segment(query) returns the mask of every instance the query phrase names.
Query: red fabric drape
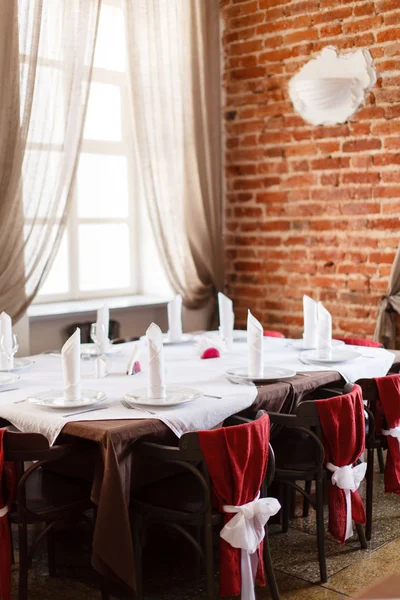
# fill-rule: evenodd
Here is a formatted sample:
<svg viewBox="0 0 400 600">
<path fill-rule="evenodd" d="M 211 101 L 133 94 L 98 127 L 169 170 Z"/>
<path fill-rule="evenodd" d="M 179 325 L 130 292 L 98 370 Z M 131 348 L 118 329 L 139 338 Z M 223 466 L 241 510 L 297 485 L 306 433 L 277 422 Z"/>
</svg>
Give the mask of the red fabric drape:
<svg viewBox="0 0 400 600">
<path fill-rule="evenodd" d="M 259 492 L 266 473 L 268 461 L 268 451 L 270 424 L 268 414 L 259 419 L 247 424 L 207 431 L 198 432 L 201 447 L 210 476 L 212 484 L 215 508 L 224 515 L 224 525 L 235 515 L 226 513 L 222 510 L 224 505 L 232 505 L 239 506 L 254 500 Z M 220 543 L 220 596 L 240 595 L 241 589 L 240 549 L 234 548 L 221 538 Z M 257 579 L 258 583 L 265 585 L 263 562 L 261 558 L 262 547 L 258 550 L 260 558 Z"/>
<path fill-rule="evenodd" d="M 263 335 L 269 337 L 284 338 L 284 336 L 281 332 L 272 330 L 264 330 Z"/>
<path fill-rule="evenodd" d="M 373 340 L 366 339 L 362 338 L 348 337 L 339 337 L 335 339 L 342 340 L 345 344 L 350 345 L 356 345 L 360 346 L 371 347 L 382 348 L 382 344 Z"/>
<path fill-rule="evenodd" d="M 365 449 L 365 427 L 364 408 L 361 388 L 356 384 L 351 393 L 333 398 L 316 401 L 319 416 L 324 436 L 325 448 L 325 460 L 339 467 L 353 465 Z M 331 484 L 329 488 L 329 530 L 334 539 L 341 543 L 345 543 L 346 523 L 346 506 L 345 491 Z M 351 493 L 353 521 L 358 524 L 365 524 L 366 520 L 364 507 L 358 491 Z"/>
<path fill-rule="evenodd" d="M 382 421 L 382 411 L 386 419 L 388 429 L 392 429 L 400 425 L 400 375 L 391 375 L 374 379 L 377 385 L 379 396 L 379 400 L 377 404 L 375 416 L 376 420 L 376 434 L 381 433 L 383 424 Z M 385 468 L 384 480 L 386 493 L 400 493 L 400 447 L 398 439 L 390 435 L 386 437 L 388 446 L 388 450 Z"/>
<path fill-rule="evenodd" d="M 3 516 L 0 516 L 0 600 L 10 600 L 11 588 L 11 565 L 12 549 L 10 536 L 10 532 L 7 513 Z M 14 465 L 10 463 L 5 462 L 4 457 L 4 450 L 3 441 L 5 429 L 0 429 L 0 510 L 8 506 L 10 508 L 14 494 L 16 481 Z"/>
</svg>

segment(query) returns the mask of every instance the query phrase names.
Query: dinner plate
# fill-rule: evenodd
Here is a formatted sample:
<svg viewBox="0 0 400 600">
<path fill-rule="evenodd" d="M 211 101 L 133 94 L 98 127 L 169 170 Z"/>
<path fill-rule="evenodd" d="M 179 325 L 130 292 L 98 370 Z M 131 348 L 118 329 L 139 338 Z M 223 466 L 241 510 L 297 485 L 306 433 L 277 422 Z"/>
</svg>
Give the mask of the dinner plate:
<svg viewBox="0 0 400 600">
<path fill-rule="evenodd" d="M 19 380 L 21 376 L 6 372 L 1 372 L 0 375 L 0 387 L 8 385 L 14 383 L 18 380 Z"/>
<path fill-rule="evenodd" d="M 14 361 L 14 367 L 11 369 L 0 369 L 0 372 L 11 372 L 27 368 L 32 365 L 34 361 L 31 360 L 26 358 L 15 358 Z"/>
<path fill-rule="evenodd" d="M 243 342 L 247 341 L 247 330 L 233 330 L 233 341 L 236 342 Z M 214 330 L 209 332 L 205 331 L 202 335 L 207 335 L 207 333 L 212 334 L 221 334 L 221 330 Z"/>
<path fill-rule="evenodd" d="M 183 333 L 180 339 L 178 340 L 170 340 L 167 333 L 163 335 L 163 345 L 176 345 L 192 343 L 195 341 L 195 337 L 193 334 Z M 146 335 L 140 337 L 140 339 L 146 341 L 147 343 L 147 339 Z"/>
<path fill-rule="evenodd" d="M 290 378 L 296 375 L 296 371 L 295 370 L 272 366 L 264 366 L 263 373 L 262 377 L 249 377 L 247 368 L 237 368 L 229 370 L 224 374 L 228 377 L 233 377 L 244 380 L 249 381 L 253 381 L 254 383 L 258 383 L 280 379 Z"/>
<path fill-rule="evenodd" d="M 72 402 L 66 402 L 64 398 L 64 391 L 61 389 L 54 389 L 33 395 L 27 398 L 28 402 L 38 405 L 56 409 L 60 408 L 64 410 L 69 408 L 74 409 L 82 407 L 87 407 L 99 404 L 105 400 L 107 396 L 104 392 L 95 390 L 85 389 L 81 389 L 81 397 L 79 400 Z"/>
<path fill-rule="evenodd" d="M 306 347 L 304 344 L 304 340 L 302 339 L 296 339 L 291 342 L 294 348 L 305 351 L 308 350 L 313 350 L 316 348 Z M 340 340 L 332 339 L 332 347 L 338 347 L 343 346 L 346 344 L 344 342 Z"/>
<path fill-rule="evenodd" d="M 140 405 L 151 406 L 160 408 L 179 405 L 190 402 L 203 396 L 201 391 L 196 389 L 177 386 L 168 386 L 166 392 L 166 398 L 158 401 L 153 398 L 149 398 L 147 394 L 147 389 L 138 390 L 134 393 L 129 393 L 124 396 L 124 399 L 133 405 L 142 406 Z"/>
<path fill-rule="evenodd" d="M 325 358 L 327 359 L 317 357 L 317 350 L 309 350 L 301 352 L 300 357 L 306 359 L 309 363 L 322 364 L 332 364 L 348 362 L 353 360 L 362 356 L 362 354 L 358 352 L 352 350 L 348 350 L 339 348 L 337 349 L 333 348 L 331 358 Z"/>
</svg>

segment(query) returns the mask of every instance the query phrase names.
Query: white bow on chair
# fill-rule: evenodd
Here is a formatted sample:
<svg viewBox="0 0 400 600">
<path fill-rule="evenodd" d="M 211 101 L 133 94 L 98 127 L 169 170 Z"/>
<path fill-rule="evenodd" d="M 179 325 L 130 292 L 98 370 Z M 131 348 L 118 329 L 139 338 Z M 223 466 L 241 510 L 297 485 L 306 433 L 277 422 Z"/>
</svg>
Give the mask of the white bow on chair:
<svg viewBox="0 0 400 600">
<path fill-rule="evenodd" d="M 227 513 L 236 513 L 234 517 L 225 525 L 220 534 L 223 539 L 233 547 L 241 549 L 241 577 L 242 581 L 241 596 L 242 600 L 255 600 L 254 587 L 258 564 L 258 555 L 257 550 L 265 535 L 265 526 L 271 516 L 275 515 L 281 508 L 280 503 L 274 498 L 260 498 L 259 492 L 257 496 L 253 501 L 240 506 L 224 505 L 223 510 Z"/>
<path fill-rule="evenodd" d="M 400 425 L 397 426 L 388 430 L 383 430 L 382 428 L 382 434 L 386 436 L 390 436 L 397 439 L 400 447 Z"/>
<path fill-rule="evenodd" d="M 352 465 L 340 467 L 336 466 L 331 463 L 327 463 L 326 468 L 333 473 L 331 480 L 332 484 L 344 490 L 346 502 L 346 529 L 345 540 L 353 535 L 352 518 L 351 493 L 357 490 L 365 476 L 367 465 L 364 461 L 358 465 L 354 467 Z"/>
</svg>

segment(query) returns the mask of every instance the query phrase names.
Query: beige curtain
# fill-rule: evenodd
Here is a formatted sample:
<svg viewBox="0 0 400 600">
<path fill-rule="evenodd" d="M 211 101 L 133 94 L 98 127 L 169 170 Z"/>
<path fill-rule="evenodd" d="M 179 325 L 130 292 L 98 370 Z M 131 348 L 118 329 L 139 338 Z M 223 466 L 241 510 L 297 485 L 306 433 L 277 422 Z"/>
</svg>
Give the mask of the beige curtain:
<svg viewBox="0 0 400 600">
<path fill-rule="evenodd" d="M 54 260 L 64 230 L 71 197 L 71 188 L 76 168 L 86 110 L 101 0 L 9 0 L 0 3 L 0 74 L 2 85 L 0 94 L 0 311 L 5 310 L 17 320 L 25 311 L 38 291 Z"/>
<path fill-rule="evenodd" d="M 400 246 L 397 251 L 390 275 L 387 294 L 383 299 L 379 310 L 374 339 L 382 343 L 387 348 L 395 349 L 396 335 L 396 314 L 400 314 Z"/>
<path fill-rule="evenodd" d="M 219 40 L 219 3 L 214 0 L 124 0 L 135 148 L 139 175 L 156 242 L 172 288 L 183 296 L 186 306 L 196 308 L 204 304 L 214 292 L 223 287 L 223 260 L 221 174 Z"/>
</svg>

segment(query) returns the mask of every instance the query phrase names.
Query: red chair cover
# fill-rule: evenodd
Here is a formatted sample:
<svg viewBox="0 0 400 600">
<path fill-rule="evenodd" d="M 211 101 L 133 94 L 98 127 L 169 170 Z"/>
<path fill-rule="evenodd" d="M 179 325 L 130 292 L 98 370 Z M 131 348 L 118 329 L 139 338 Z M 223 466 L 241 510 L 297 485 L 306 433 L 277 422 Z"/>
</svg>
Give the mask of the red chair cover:
<svg viewBox="0 0 400 600">
<path fill-rule="evenodd" d="M 378 435 L 382 430 L 383 423 L 380 417 L 382 414 L 382 408 L 389 430 L 400 425 L 400 375 L 391 375 L 374 379 L 377 385 L 379 396 L 379 400 L 377 404 L 375 416 L 376 420 L 376 431 Z M 390 435 L 387 435 L 388 450 L 385 468 L 384 478 L 385 486 L 385 493 L 400 493 L 400 447 L 399 440 Z"/>
<path fill-rule="evenodd" d="M 365 425 L 364 408 L 361 389 L 357 384 L 349 394 L 323 400 L 316 401 L 319 416 L 324 436 L 326 462 L 330 462 L 339 467 L 347 466 L 355 463 L 365 449 Z M 334 538 L 341 543 L 345 543 L 346 523 L 346 500 L 344 490 L 332 484 L 329 487 L 329 531 Z M 366 520 L 364 507 L 358 491 L 351 493 L 352 517 L 356 524 L 365 524 Z"/>
<path fill-rule="evenodd" d="M 285 337 L 282 333 L 278 331 L 268 330 L 264 330 L 264 336 L 270 337 L 283 338 Z"/>
<path fill-rule="evenodd" d="M 253 501 L 259 492 L 266 473 L 268 461 L 268 450 L 270 426 L 268 414 L 250 423 L 208 431 L 198 431 L 199 439 L 206 464 L 211 478 L 215 508 L 224 515 L 224 525 L 235 515 L 223 512 L 223 505 L 233 505 L 238 506 Z M 241 585 L 240 549 L 234 548 L 221 537 L 220 542 L 220 597 L 240 595 Z M 261 585 L 265 585 L 262 555 L 262 546 L 258 551 L 260 560 L 257 575 L 257 580 Z"/>
<path fill-rule="evenodd" d="M 382 344 L 373 340 L 366 339 L 353 337 L 337 337 L 335 338 L 342 341 L 346 344 L 349 345 L 353 345 L 364 346 L 369 347 L 382 348 Z"/>
<path fill-rule="evenodd" d="M 4 452 L 3 441 L 5 429 L 0 429 L 0 600 L 10 600 L 11 588 L 11 579 L 12 549 L 7 512 L 5 512 L 6 507 L 10 508 L 14 494 L 16 481 L 14 465 L 10 463 L 6 463 L 4 459 Z"/>
</svg>

